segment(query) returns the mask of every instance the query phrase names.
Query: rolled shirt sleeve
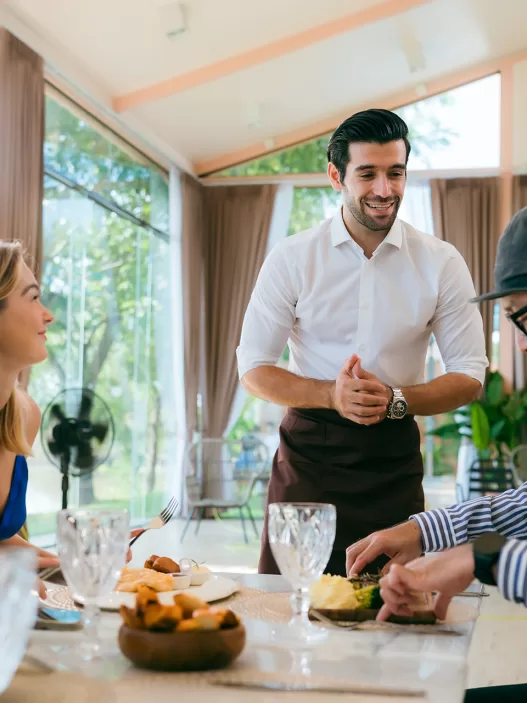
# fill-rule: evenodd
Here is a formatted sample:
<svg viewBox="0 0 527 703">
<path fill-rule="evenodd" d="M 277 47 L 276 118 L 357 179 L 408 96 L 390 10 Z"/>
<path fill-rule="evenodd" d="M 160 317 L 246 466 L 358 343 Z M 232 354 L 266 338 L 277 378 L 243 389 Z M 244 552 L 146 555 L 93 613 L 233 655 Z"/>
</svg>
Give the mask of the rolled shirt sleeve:
<svg viewBox="0 0 527 703">
<path fill-rule="evenodd" d="M 238 371 L 240 379 L 249 371 L 260 366 L 273 366 L 277 364 L 285 348 L 296 319 L 297 287 L 298 283 L 294 263 L 287 259 L 284 243 L 280 243 L 270 252 L 261 269 L 244 318 L 240 343 L 237 349 Z"/>
<path fill-rule="evenodd" d="M 488 364 L 485 349 L 485 339 L 481 314 L 475 304 L 468 301 L 476 295 L 470 272 L 464 260 L 457 250 L 452 247 L 452 254 L 447 260 L 442 270 L 439 285 L 439 294 L 436 312 L 432 320 L 432 329 L 444 362 L 447 373 L 460 373 L 475 379 L 483 385 Z"/>
<path fill-rule="evenodd" d="M 417 522 L 421 532 L 424 552 L 440 551 L 472 540 L 486 532 L 496 532 L 508 537 L 527 539 L 527 481 L 519 487 L 495 496 L 485 496 L 443 509 L 436 509 L 410 516 Z"/>
<path fill-rule="evenodd" d="M 502 595 L 508 600 L 527 605 L 527 542 L 522 540 L 514 539 L 510 539 L 501 550 L 498 565 L 498 575 L 497 582 L 498 588 Z"/>
</svg>

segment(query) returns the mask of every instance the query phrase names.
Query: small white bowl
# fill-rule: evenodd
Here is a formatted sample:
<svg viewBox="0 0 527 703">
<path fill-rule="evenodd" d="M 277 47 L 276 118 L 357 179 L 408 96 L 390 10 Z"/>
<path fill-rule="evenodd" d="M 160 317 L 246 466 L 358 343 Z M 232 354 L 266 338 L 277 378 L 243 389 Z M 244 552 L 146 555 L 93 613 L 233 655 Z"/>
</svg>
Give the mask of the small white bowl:
<svg viewBox="0 0 527 703">
<path fill-rule="evenodd" d="M 175 574 L 171 574 L 173 582 L 174 590 L 183 590 L 188 588 L 191 584 L 191 576 L 188 574 L 183 574 L 177 573 Z"/>
<path fill-rule="evenodd" d="M 201 571 L 197 572 L 193 570 L 190 575 L 190 580 L 191 578 L 190 584 L 193 586 L 200 586 L 202 585 L 211 578 L 211 571 Z"/>
</svg>

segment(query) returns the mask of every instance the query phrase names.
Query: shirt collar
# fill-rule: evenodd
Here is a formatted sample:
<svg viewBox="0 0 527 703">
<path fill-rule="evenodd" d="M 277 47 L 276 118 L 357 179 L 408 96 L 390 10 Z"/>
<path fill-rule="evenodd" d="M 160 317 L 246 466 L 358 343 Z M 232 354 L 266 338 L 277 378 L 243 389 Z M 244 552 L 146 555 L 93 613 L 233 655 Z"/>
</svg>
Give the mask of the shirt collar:
<svg viewBox="0 0 527 703">
<path fill-rule="evenodd" d="M 331 222 L 331 235 L 332 245 L 336 247 L 345 242 L 353 242 L 353 240 L 350 236 L 343 221 L 342 208 L 340 208 L 338 213 L 336 213 Z M 395 222 L 380 246 L 387 244 L 394 246 L 399 249 L 401 248 L 403 239 L 402 224 L 400 220 L 396 218 Z"/>
</svg>

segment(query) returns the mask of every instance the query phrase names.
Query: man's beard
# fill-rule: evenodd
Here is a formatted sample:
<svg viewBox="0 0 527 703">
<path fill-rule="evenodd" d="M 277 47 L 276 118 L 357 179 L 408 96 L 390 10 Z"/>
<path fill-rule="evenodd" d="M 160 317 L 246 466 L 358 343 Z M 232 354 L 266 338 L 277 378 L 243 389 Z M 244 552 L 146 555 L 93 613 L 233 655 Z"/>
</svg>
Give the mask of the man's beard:
<svg viewBox="0 0 527 703">
<path fill-rule="evenodd" d="M 391 228 L 396 218 L 401 202 L 400 198 L 396 196 L 386 199 L 371 199 L 370 202 L 375 203 L 382 203 L 393 202 L 394 204 L 389 217 L 388 217 L 381 223 L 367 213 L 364 208 L 368 207 L 363 202 L 359 201 L 351 196 L 348 191 L 343 190 L 343 198 L 345 205 L 359 223 L 371 231 L 386 231 Z"/>
</svg>

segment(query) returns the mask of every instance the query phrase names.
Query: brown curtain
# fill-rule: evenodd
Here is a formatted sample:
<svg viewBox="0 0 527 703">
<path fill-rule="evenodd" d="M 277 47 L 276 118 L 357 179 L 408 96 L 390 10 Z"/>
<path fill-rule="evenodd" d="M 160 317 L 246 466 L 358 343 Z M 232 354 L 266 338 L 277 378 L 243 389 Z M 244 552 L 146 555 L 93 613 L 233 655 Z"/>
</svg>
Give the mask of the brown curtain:
<svg viewBox="0 0 527 703">
<path fill-rule="evenodd" d="M 40 278 L 43 245 L 42 236 L 44 110 L 44 79 L 42 58 L 5 29 L 0 29 L 0 142 L 1 148 L 0 167 L 2 171 L 0 182 L 0 238 L 7 240 L 20 240 L 28 253 L 28 261 L 36 276 Z"/>
<path fill-rule="evenodd" d="M 527 175 L 523 174 L 513 176 L 512 189 L 512 214 L 527 206 Z M 515 386 L 520 386 L 525 387 L 527 380 L 527 355 L 522 353 L 521 358 L 516 351 L 514 355 L 515 367 Z M 518 374 L 518 368 L 515 363 L 523 363 L 523 368 Z M 524 440 L 527 440 L 527 429 L 526 427 Z M 527 460 L 525 456 L 522 459 Z"/>
<path fill-rule="evenodd" d="M 43 245 L 42 228 L 43 170 L 44 114 L 44 78 L 42 58 L 2 27 L 0 34 L 0 239 L 11 241 L 18 240 L 23 244 L 27 254 L 27 261 L 39 281 L 41 274 Z M 29 369 L 20 376 L 21 385 L 26 388 L 29 380 Z M 29 538 L 25 524 L 20 533 L 25 539 Z"/>
<path fill-rule="evenodd" d="M 512 213 L 514 214 L 521 209 L 527 206 L 527 175 L 525 174 L 513 176 L 512 187 Z"/>
<path fill-rule="evenodd" d="M 277 186 L 267 185 L 210 187 L 205 190 L 205 198 L 204 287 L 205 343 L 204 431 L 210 437 L 222 437 L 227 424 L 238 382 L 236 350 L 240 338 L 244 315 L 260 268 L 264 260 Z"/>
<path fill-rule="evenodd" d="M 184 369 L 187 442 L 191 439 L 197 423 L 197 396 L 199 389 L 201 361 L 202 337 L 203 263 L 204 215 L 204 187 L 192 177 L 183 173 L 181 177 L 182 221 L 182 273 L 184 316 Z"/>
<path fill-rule="evenodd" d="M 478 294 L 492 290 L 494 283 L 494 266 L 497 244 L 499 237 L 499 178 L 473 178 L 431 179 L 432 210 L 435 236 L 455 246 L 466 261 L 474 282 L 475 288 Z M 490 360 L 492 354 L 492 340 L 494 309 L 494 302 L 483 302 L 481 306 L 485 335 L 487 356 Z"/>
</svg>

